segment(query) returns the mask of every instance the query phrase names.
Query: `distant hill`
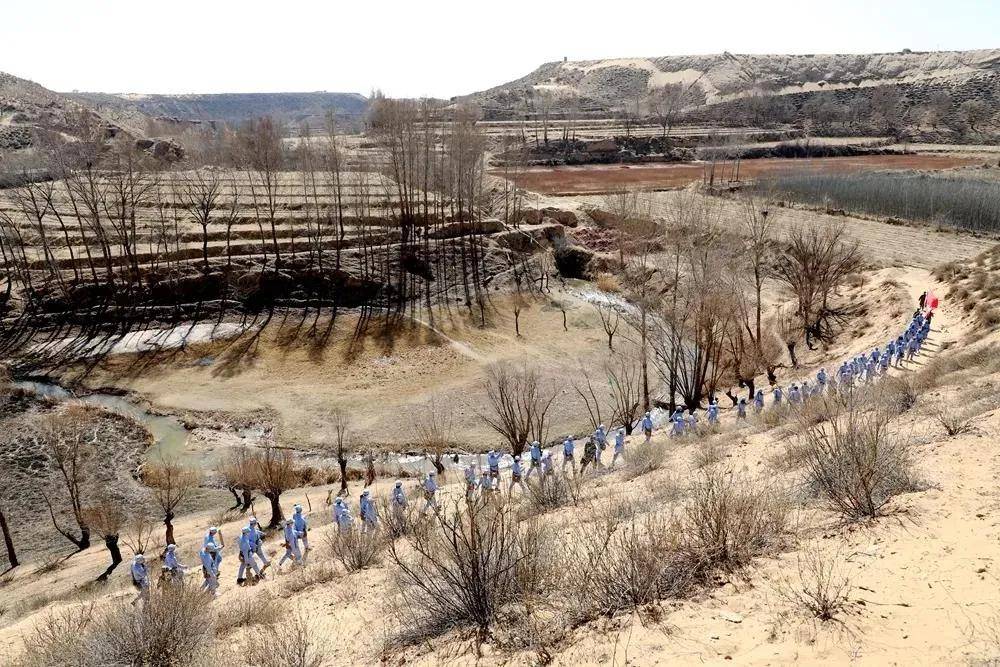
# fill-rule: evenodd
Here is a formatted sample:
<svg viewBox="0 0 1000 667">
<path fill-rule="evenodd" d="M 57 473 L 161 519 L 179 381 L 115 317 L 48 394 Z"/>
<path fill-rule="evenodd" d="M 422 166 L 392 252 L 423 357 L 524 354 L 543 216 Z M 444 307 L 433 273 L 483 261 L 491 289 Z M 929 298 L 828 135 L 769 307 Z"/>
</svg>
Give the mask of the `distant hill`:
<svg viewBox="0 0 1000 667">
<path fill-rule="evenodd" d="M 133 136 L 141 136 L 144 123 L 140 113 L 125 119 L 114 114 L 106 116 L 95 111 L 87 105 L 45 88 L 37 83 L 0 72 L 0 152 L 27 151 L 31 149 L 36 128 L 43 127 L 71 137 L 77 133 L 82 121 L 91 124 L 100 123 L 105 124 L 109 137 L 123 130 Z"/>
<path fill-rule="evenodd" d="M 157 119 L 235 124 L 254 118 L 268 115 L 296 130 L 307 124 L 312 128 L 322 128 L 327 111 L 332 110 L 344 124 L 358 123 L 367 110 L 368 100 L 360 94 L 328 92 L 290 93 L 232 93 L 173 95 L 151 94 L 147 95 L 92 93 L 67 93 L 66 96 L 98 110 L 114 110 L 121 114 L 129 110 Z"/>
<path fill-rule="evenodd" d="M 910 52 L 852 55 L 743 55 L 727 53 L 708 55 L 550 62 L 519 79 L 456 99 L 473 101 L 483 106 L 487 118 L 515 118 L 520 110 L 536 108 L 539 96 L 554 98 L 556 105 L 568 99 L 585 111 L 607 111 L 642 98 L 649 91 L 675 82 L 694 87 L 699 92 L 697 106 L 716 109 L 720 116 L 741 105 L 741 100 L 763 97 L 786 100 L 798 109 L 810 99 L 820 97 L 848 106 L 859 99 L 870 99 L 876 89 L 897 88 L 904 94 L 904 108 L 927 104 L 935 91 L 949 94 L 954 110 L 968 100 L 983 101 L 995 110 L 1000 108 L 1000 49 L 957 52 Z"/>
</svg>

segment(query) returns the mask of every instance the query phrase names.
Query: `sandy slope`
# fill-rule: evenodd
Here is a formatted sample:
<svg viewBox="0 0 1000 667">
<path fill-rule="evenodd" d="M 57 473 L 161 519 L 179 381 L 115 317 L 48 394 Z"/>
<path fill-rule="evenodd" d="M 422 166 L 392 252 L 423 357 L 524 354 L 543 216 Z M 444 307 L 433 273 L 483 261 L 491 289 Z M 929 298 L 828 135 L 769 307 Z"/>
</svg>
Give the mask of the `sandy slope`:
<svg viewBox="0 0 1000 667">
<path fill-rule="evenodd" d="M 900 428 L 916 439 L 918 470 L 930 488 L 893 500 L 894 515 L 872 524 L 845 526 L 811 502 L 798 513 L 799 541 L 795 551 L 756 563 L 749 571 L 688 601 L 664 603 L 661 619 L 635 615 L 606 620 L 575 630 L 555 649 L 554 664 L 848 664 L 955 664 L 990 655 L 998 646 L 989 639 L 998 613 L 996 564 L 1000 556 L 1000 495 L 995 484 L 1000 472 L 1000 454 L 995 447 L 1000 418 L 995 410 L 979 421 L 979 433 L 947 439 L 928 416 L 938 401 L 956 402 L 956 393 L 970 389 L 966 384 L 932 390 L 903 418 Z M 386 593 L 391 576 L 388 568 L 380 567 L 310 588 L 294 596 L 293 603 L 310 617 L 315 632 L 326 639 L 328 665 L 376 664 L 383 636 L 394 624 Z M 780 592 L 784 582 L 795 582 L 797 553 L 813 546 L 836 554 L 853 587 L 849 612 L 837 622 L 822 624 L 809 618 Z M 899 326 L 891 304 L 911 300 L 932 282 L 927 271 L 912 269 L 887 269 L 871 277 L 869 284 L 897 280 L 903 290 L 885 294 L 869 323 L 855 338 L 844 337 L 824 360 L 817 355 L 804 361 L 810 367 L 868 349 Z M 1 591 L 5 604 L 16 604 L 41 594 L 60 596 L 101 569 L 105 554 L 96 548 L 70 558 L 56 573 L 35 576 L 33 564 L 21 569 Z M 720 440 L 726 451 L 725 465 L 755 474 L 774 475 L 770 460 L 783 447 L 782 430 L 737 429 L 730 415 L 726 415 Z M 424 649 L 409 654 L 406 661 L 417 664 L 471 664 L 476 661 L 470 643 L 442 639 L 431 654 Z M 960 312 L 945 302 L 939 311 L 925 361 L 945 344 L 961 339 L 967 329 Z M 628 491 L 641 494 L 689 467 L 695 444 L 674 445 L 676 466 L 633 482 Z M 178 537 L 188 563 L 206 525 L 220 521 L 208 512 L 184 518 L 178 525 Z M 13 650 L 41 616 L 34 613 L 0 629 L 0 651 Z M 620 487 L 618 474 L 595 479 L 587 491 L 593 499 L 606 498 Z M 219 606 L 244 593 L 232 583 L 234 561 L 230 550 Z M 535 655 L 491 655 L 488 648 L 483 663 L 533 664 Z M 315 524 L 325 521 L 321 489 L 309 490 Z M 254 590 L 280 592 L 283 576 Z M 240 523 L 228 522 L 223 531 L 232 540 Z M 124 588 L 125 570 L 117 572 L 114 585 Z M 975 385 L 989 388 L 996 378 L 979 378 Z M 313 534 L 313 544 L 322 547 L 323 528 Z M 305 497 L 289 493 L 285 505 Z"/>
</svg>

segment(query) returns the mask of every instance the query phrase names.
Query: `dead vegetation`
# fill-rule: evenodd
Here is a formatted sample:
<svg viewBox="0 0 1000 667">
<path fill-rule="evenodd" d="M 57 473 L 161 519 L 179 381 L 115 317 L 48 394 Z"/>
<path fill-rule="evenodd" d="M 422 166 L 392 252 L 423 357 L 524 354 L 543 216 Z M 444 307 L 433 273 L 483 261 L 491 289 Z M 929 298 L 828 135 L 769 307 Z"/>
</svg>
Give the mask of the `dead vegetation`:
<svg viewBox="0 0 1000 667">
<path fill-rule="evenodd" d="M 827 399 L 828 420 L 805 428 L 803 432 L 808 483 L 827 501 L 829 507 L 847 520 L 874 519 L 884 514 L 891 499 L 898 494 L 915 489 L 917 484 L 911 445 L 905 437 L 891 431 L 890 426 L 896 413 L 893 407 L 877 401 L 867 404 L 854 394 L 842 398 Z"/>
<path fill-rule="evenodd" d="M 811 616 L 821 621 L 829 621 L 837 619 L 848 611 L 852 586 L 849 576 L 845 573 L 840 552 L 827 553 L 817 548 L 809 548 L 798 554 L 796 559 L 797 569 L 797 578 L 784 580 L 778 587 L 779 594 L 794 606 L 803 609 Z"/>
<path fill-rule="evenodd" d="M 345 532 L 330 532 L 327 539 L 330 552 L 334 559 L 340 563 L 349 574 L 358 571 L 380 564 L 387 544 L 379 531 L 350 530 Z"/>
<path fill-rule="evenodd" d="M 478 503 L 441 509 L 430 519 L 432 525 L 426 530 L 415 531 L 402 541 L 406 546 L 391 541 L 388 554 L 396 567 L 399 618 L 402 625 L 392 642 L 400 648 L 457 627 L 472 627 L 484 641 L 504 613 L 517 609 L 522 613 L 540 592 L 538 576 L 542 569 L 542 556 L 539 552 L 540 527 L 533 521 L 519 521 L 513 507 L 489 503 Z"/>
</svg>

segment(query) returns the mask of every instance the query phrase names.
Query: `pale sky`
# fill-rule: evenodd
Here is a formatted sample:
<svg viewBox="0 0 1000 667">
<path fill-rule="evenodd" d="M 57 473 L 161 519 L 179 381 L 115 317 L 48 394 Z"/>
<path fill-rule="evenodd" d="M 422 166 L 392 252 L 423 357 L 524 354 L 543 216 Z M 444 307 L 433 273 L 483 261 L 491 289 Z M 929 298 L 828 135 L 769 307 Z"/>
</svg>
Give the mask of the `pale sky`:
<svg viewBox="0 0 1000 667">
<path fill-rule="evenodd" d="M 389 95 L 452 97 L 493 86 L 524 75 L 546 61 L 712 53 L 853 53 L 916 50 L 957 50 L 1000 47 L 1000 2 L 993 0 L 764 0 L 649 1 L 457 0 L 384 2 L 378 0 L 272 1 L 244 0 L 4 0 L 0 12 L 0 69 L 59 91 L 166 93 L 334 91 L 363 93 L 379 87 Z"/>
</svg>

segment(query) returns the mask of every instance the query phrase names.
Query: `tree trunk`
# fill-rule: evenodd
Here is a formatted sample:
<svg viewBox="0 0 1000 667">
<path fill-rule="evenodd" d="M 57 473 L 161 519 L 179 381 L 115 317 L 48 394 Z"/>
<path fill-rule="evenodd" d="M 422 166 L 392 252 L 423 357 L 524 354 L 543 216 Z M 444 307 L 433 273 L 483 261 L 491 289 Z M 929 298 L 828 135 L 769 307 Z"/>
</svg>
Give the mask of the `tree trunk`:
<svg viewBox="0 0 1000 667">
<path fill-rule="evenodd" d="M 270 502 L 271 508 L 271 517 L 267 527 L 272 529 L 279 527 L 283 518 L 280 502 L 280 494 L 272 493 L 265 493 L 265 497 L 267 497 Z"/>
<path fill-rule="evenodd" d="M 347 466 L 348 462 L 346 458 L 338 458 L 338 463 L 340 471 L 341 483 L 340 495 L 346 496 L 348 493 L 348 479 Z"/>
<path fill-rule="evenodd" d="M 799 364 L 795 352 L 796 342 L 788 342 L 786 344 L 787 348 L 793 368 L 798 368 Z"/>
<path fill-rule="evenodd" d="M 244 488 L 242 491 L 242 503 L 240 509 L 241 513 L 248 511 L 251 507 L 252 501 L 252 493 L 250 489 Z"/>
<path fill-rule="evenodd" d="M 3 512 L 2 507 L 0 507 L 0 532 L 2 532 L 8 560 L 11 570 L 19 565 L 14 546 L 12 535 Z"/>
<path fill-rule="evenodd" d="M 227 488 L 234 497 L 235 504 L 232 508 L 233 510 L 240 509 L 242 502 L 242 500 L 236 488 L 231 486 Z"/>
<path fill-rule="evenodd" d="M 167 545 L 171 544 L 175 544 L 174 539 L 174 528 L 172 522 L 174 516 L 172 512 L 167 512 L 164 518 L 165 532 L 165 540 Z"/>
<path fill-rule="evenodd" d="M 118 545 L 119 535 L 109 535 L 104 538 L 106 548 L 110 554 L 112 561 L 108 568 L 98 577 L 98 581 L 106 581 L 112 573 L 122 561 L 121 553 Z"/>
</svg>

